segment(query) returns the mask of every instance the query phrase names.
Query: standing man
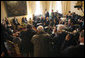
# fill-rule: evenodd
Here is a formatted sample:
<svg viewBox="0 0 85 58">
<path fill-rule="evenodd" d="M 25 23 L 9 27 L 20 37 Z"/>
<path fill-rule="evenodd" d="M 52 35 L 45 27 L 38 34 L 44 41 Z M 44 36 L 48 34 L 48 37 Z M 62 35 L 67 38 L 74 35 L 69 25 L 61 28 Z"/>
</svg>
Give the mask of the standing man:
<svg viewBox="0 0 85 58">
<path fill-rule="evenodd" d="M 49 55 L 49 43 L 50 35 L 44 31 L 44 30 L 43 26 L 39 26 L 37 27 L 37 31 L 38 31 L 36 35 L 33 36 L 32 40 L 31 40 L 34 46 L 34 57 L 48 57 Z"/>
<path fill-rule="evenodd" d="M 17 19 L 14 17 L 13 22 L 14 26 L 15 24 L 15 29 L 18 29 L 18 25 L 20 25 Z"/>
<path fill-rule="evenodd" d="M 52 21 L 54 21 L 54 15 L 53 8 L 51 13 Z"/>
<path fill-rule="evenodd" d="M 36 32 L 33 30 L 31 25 L 29 23 L 27 26 L 27 31 L 23 31 L 20 33 L 20 37 L 22 40 L 20 46 L 20 50 L 21 54 L 25 57 L 30 56 L 33 57 L 33 46 L 31 42 L 31 40 L 33 36 Z M 29 54 L 30 54 L 31 55 L 29 55 Z"/>
<path fill-rule="evenodd" d="M 27 23 L 27 18 L 25 17 L 22 18 L 22 23 L 28 24 Z"/>
<path fill-rule="evenodd" d="M 5 20 L 7 27 L 9 23 L 8 18 L 5 17 Z"/>
<path fill-rule="evenodd" d="M 45 18 L 48 17 L 49 17 L 49 11 L 48 13 L 47 9 L 45 9 Z"/>
<path fill-rule="evenodd" d="M 83 29 L 80 33 L 80 34 L 79 38 L 80 44 L 75 46 L 71 46 L 67 48 L 63 51 L 62 52 L 62 56 L 69 57 L 84 57 L 84 31 Z"/>
</svg>

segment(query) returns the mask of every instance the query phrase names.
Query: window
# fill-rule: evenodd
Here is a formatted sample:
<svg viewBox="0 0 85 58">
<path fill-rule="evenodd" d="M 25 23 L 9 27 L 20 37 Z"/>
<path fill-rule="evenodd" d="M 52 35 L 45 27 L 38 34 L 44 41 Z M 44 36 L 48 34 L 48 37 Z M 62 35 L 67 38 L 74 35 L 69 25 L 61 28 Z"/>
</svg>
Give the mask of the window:
<svg viewBox="0 0 85 58">
<path fill-rule="evenodd" d="M 60 13 L 62 13 L 62 8 L 61 1 L 57 1 L 56 4 L 56 10 Z"/>
<path fill-rule="evenodd" d="M 49 11 L 50 15 L 52 11 L 52 8 L 54 12 L 59 11 L 57 12 L 62 13 L 62 8 L 61 1 L 57 1 L 55 2 L 51 1 L 50 4 Z"/>
<path fill-rule="evenodd" d="M 41 15 L 42 13 L 40 5 L 40 1 L 36 1 L 36 4 L 35 15 Z"/>
</svg>

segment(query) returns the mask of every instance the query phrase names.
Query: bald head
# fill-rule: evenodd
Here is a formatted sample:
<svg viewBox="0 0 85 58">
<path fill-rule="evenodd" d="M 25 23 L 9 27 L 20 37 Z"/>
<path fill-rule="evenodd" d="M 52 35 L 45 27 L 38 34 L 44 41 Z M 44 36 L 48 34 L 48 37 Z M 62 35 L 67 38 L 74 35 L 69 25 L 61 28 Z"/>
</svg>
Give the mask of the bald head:
<svg viewBox="0 0 85 58">
<path fill-rule="evenodd" d="M 37 29 L 39 32 L 44 31 L 44 30 L 43 26 L 38 26 Z"/>
</svg>

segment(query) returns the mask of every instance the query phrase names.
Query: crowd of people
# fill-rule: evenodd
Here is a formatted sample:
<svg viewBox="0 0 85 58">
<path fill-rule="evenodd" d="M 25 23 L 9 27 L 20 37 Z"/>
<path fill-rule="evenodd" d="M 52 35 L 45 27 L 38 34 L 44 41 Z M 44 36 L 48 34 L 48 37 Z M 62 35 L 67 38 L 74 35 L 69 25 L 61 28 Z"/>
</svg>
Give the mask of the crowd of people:
<svg viewBox="0 0 85 58">
<path fill-rule="evenodd" d="M 1 56 L 4 57 L 13 57 L 17 56 L 28 57 L 76 57 L 74 56 L 79 57 L 83 57 L 84 55 L 84 16 L 81 16 L 75 13 L 74 11 L 72 14 L 70 10 L 66 16 L 65 16 L 57 12 L 53 12 L 53 11 L 52 9 L 51 16 L 49 16 L 49 13 L 46 9 L 45 12 L 46 10 L 45 14 L 45 18 L 44 16 L 38 17 L 37 17 L 33 15 L 33 19 L 31 23 L 28 24 L 27 22 L 27 19 L 23 17 L 22 19 L 22 23 L 23 23 L 27 24 L 26 28 L 25 29 L 27 30 L 20 31 L 20 28 L 19 30 L 17 26 L 20 25 L 16 18 L 14 16 L 13 23 L 16 27 L 16 30 L 18 30 L 14 32 L 14 28 L 13 26 L 9 27 L 9 23 L 7 19 L 6 19 L 4 24 L 2 21 L 1 26 Z M 61 18 L 64 17 L 67 19 L 64 21 L 62 21 Z M 13 33 L 17 34 L 15 38 Z M 17 33 L 19 31 L 21 32 Z M 18 47 L 18 49 L 15 48 Z"/>
</svg>

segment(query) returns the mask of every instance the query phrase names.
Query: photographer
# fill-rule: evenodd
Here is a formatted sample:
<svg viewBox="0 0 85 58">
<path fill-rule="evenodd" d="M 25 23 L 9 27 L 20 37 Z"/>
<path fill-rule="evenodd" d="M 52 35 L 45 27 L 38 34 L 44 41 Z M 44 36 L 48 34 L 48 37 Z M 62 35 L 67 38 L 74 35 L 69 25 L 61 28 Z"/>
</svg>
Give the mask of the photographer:
<svg viewBox="0 0 85 58">
<path fill-rule="evenodd" d="M 71 46 L 65 49 L 64 48 L 64 52 L 63 50 L 61 54 L 63 58 L 63 56 L 68 57 L 84 57 L 84 31 L 83 29 L 80 33 L 79 39 L 80 43 L 79 44 L 75 46 Z"/>
<path fill-rule="evenodd" d="M 63 32 L 63 29 L 65 29 L 65 25 L 59 24 L 57 27 L 57 32 L 54 30 L 53 34 L 54 33 L 53 41 L 54 45 L 53 44 L 54 55 L 55 57 L 60 56 L 60 52 L 61 46 L 63 43 L 67 34 L 66 32 Z"/>
</svg>

